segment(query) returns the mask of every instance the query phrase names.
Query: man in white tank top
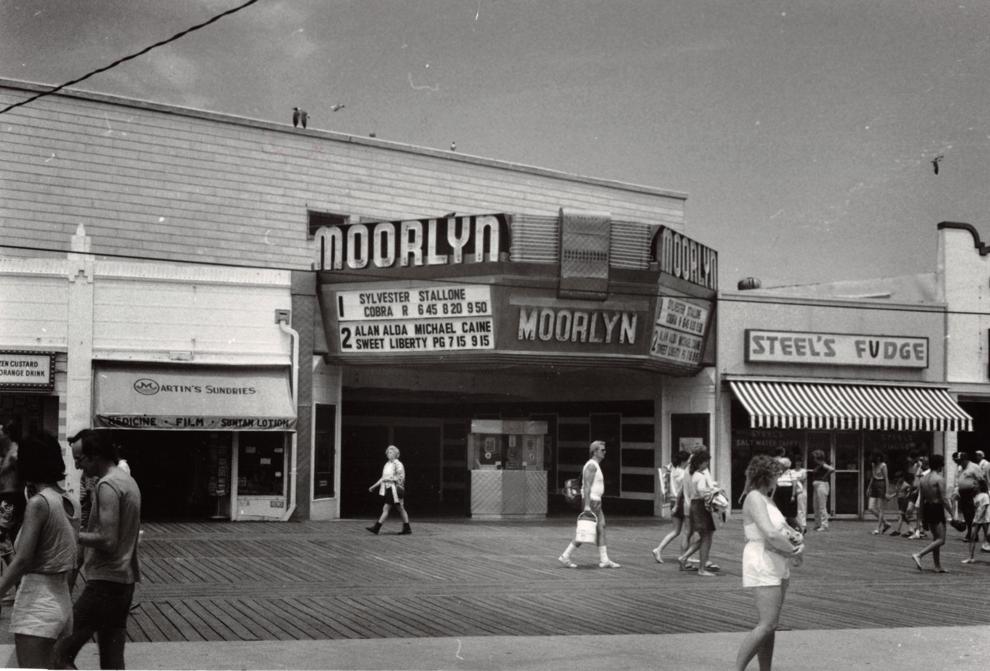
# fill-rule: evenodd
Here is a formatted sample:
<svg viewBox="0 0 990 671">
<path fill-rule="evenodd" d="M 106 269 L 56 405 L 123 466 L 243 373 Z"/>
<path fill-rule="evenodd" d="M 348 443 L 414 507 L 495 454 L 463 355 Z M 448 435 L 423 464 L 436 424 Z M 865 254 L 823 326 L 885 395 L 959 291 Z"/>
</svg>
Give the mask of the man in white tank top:
<svg viewBox="0 0 990 671">
<path fill-rule="evenodd" d="M 582 471 L 582 490 L 584 506 L 584 511 L 594 513 L 597 518 L 597 535 L 596 542 L 600 555 L 599 568 L 620 568 L 619 564 L 609 559 L 607 552 L 605 526 L 605 517 L 602 510 L 602 499 L 604 492 L 604 479 L 600 465 L 606 454 L 606 449 L 604 441 L 596 440 L 589 445 L 589 459 Z M 570 559 L 572 554 L 582 543 L 574 540 L 569 545 L 562 555 L 558 558 L 559 562 L 568 568 L 578 568 L 576 564 Z"/>
</svg>

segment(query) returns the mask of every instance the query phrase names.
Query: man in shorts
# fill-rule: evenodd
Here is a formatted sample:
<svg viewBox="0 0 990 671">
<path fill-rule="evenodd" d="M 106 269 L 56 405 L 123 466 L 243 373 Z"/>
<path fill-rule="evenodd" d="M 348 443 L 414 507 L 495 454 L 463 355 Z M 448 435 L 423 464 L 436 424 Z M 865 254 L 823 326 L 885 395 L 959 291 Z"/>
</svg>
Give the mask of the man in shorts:
<svg viewBox="0 0 990 671">
<path fill-rule="evenodd" d="M 599 568 L 620 568 L 619 564 L 608 558 L 606 542 L 605 518 L 602 508 L 602 501 L 605 485 L 600 463 L 605 458 L 606 450 L 604 441 L 596 440 L 589 445 L 589 459 L 582 470 L 582 489 L 584 505 L 584 511 L 594 513 L 597 519 L 596 541 L 599 551 Z M 567 568 L 577 568 L 577 564 L 571 560 L 571 555 L 582 544 L 576 540 L 571 542 L 564 552 L 557 560 Z"/>
<path fill-rule="evenodd" d="M 944 465 L 944 456 L 935 453 L 929 460 L 930 470 L 922 476 L 919 486 L 919 497 L 920 501 L 919 514 L 932 533 L 933 541 L 918 553 L 910 555 L 919 570 L 923 570 L 920 559 L 927 554 L 932 553 L 934 562 L 935 573 L 947 573 L 940 565 L 940 549 L 945 543 L 945 520 L 953 514 L 948 499 L 945 493 L 945 483 L 942 473 Z"/>
<path fill-rule="evenodd" d="M 140 580 L 137 552 L 140 528 L 141 493 L 134 479 L 117 466 L 116 447 L 95 431 L 87 429 L 69 438 L 77 468 L 81 468 L 84 475 L 98 476 L 94 501 L 87 529 L 79 533 L 79 544 L 85 547 L 82 573 L 86 580 L 85 588 L 73 608 L 73 632 L 59 640 L 55 647 L 54 668 L 75 668 L 74 661 L 80 649 L 96 633 L 101 669 L 124 669 L 124 649 L 126 637 L 126 623 L 134 593 L 135 583 Z"/>
</svg>

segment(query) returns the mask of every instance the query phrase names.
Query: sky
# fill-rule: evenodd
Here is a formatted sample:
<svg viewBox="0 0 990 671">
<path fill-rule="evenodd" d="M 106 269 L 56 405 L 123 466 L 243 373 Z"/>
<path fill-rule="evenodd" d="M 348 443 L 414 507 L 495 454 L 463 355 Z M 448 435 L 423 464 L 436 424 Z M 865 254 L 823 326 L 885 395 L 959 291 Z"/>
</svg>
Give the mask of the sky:
<svg viewBox="0 0 990 671">
<path fill-rule="evenodd" d="M 729 290 L 742 277 L 758 277 L 765 287 L 934 272 L 938 221 L 970 222 L 990 241 L 990 1 L 852 0 L 261 0 L 249 8 L 77 85 L 83 89 L 288 124 L 293 105 L 309 111 L 311 127 L 441 149 L 456 141 L 457 152 L 686 193 L 686 235 L 718 251 L 721 287 Z M 0 0 L 0 77 L 59 85 L 241 4 L 242 0 Z M 936 176 L 930 161 L 942 154 Z"/>
</svg>

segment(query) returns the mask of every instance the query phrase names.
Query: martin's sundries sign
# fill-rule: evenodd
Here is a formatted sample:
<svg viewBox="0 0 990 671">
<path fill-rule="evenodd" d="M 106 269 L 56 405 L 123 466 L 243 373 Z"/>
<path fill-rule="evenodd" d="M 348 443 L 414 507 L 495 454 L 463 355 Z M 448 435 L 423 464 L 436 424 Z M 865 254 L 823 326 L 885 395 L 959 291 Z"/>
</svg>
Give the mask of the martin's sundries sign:
<svg viewBox="0 0 990 671">
<path fill-rule="evenodd" d="M 128 367 L 99 368 L 95 377 L 96 425 L 104 427 L 131 429 L 148 429 L 244 431 L 288 431 L 295 427 L 296 417 L 291 396 L 287 368 L 203 367 Z"/>
</svg>

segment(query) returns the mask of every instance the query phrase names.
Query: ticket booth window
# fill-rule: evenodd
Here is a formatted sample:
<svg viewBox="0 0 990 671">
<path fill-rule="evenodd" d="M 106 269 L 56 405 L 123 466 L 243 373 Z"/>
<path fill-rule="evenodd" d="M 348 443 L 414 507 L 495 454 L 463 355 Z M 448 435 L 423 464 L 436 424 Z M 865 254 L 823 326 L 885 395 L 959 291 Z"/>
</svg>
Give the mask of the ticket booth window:
<svg viewBox="0 0 990 671">
<path fill-rule="evenodd" d="M 285 434 L 277 432 L 245 432 L 240 435 L 238 474 L 238 495 L 244 496 L 265 495 L 283 495 L 285 480 Z"/>
</svg>

